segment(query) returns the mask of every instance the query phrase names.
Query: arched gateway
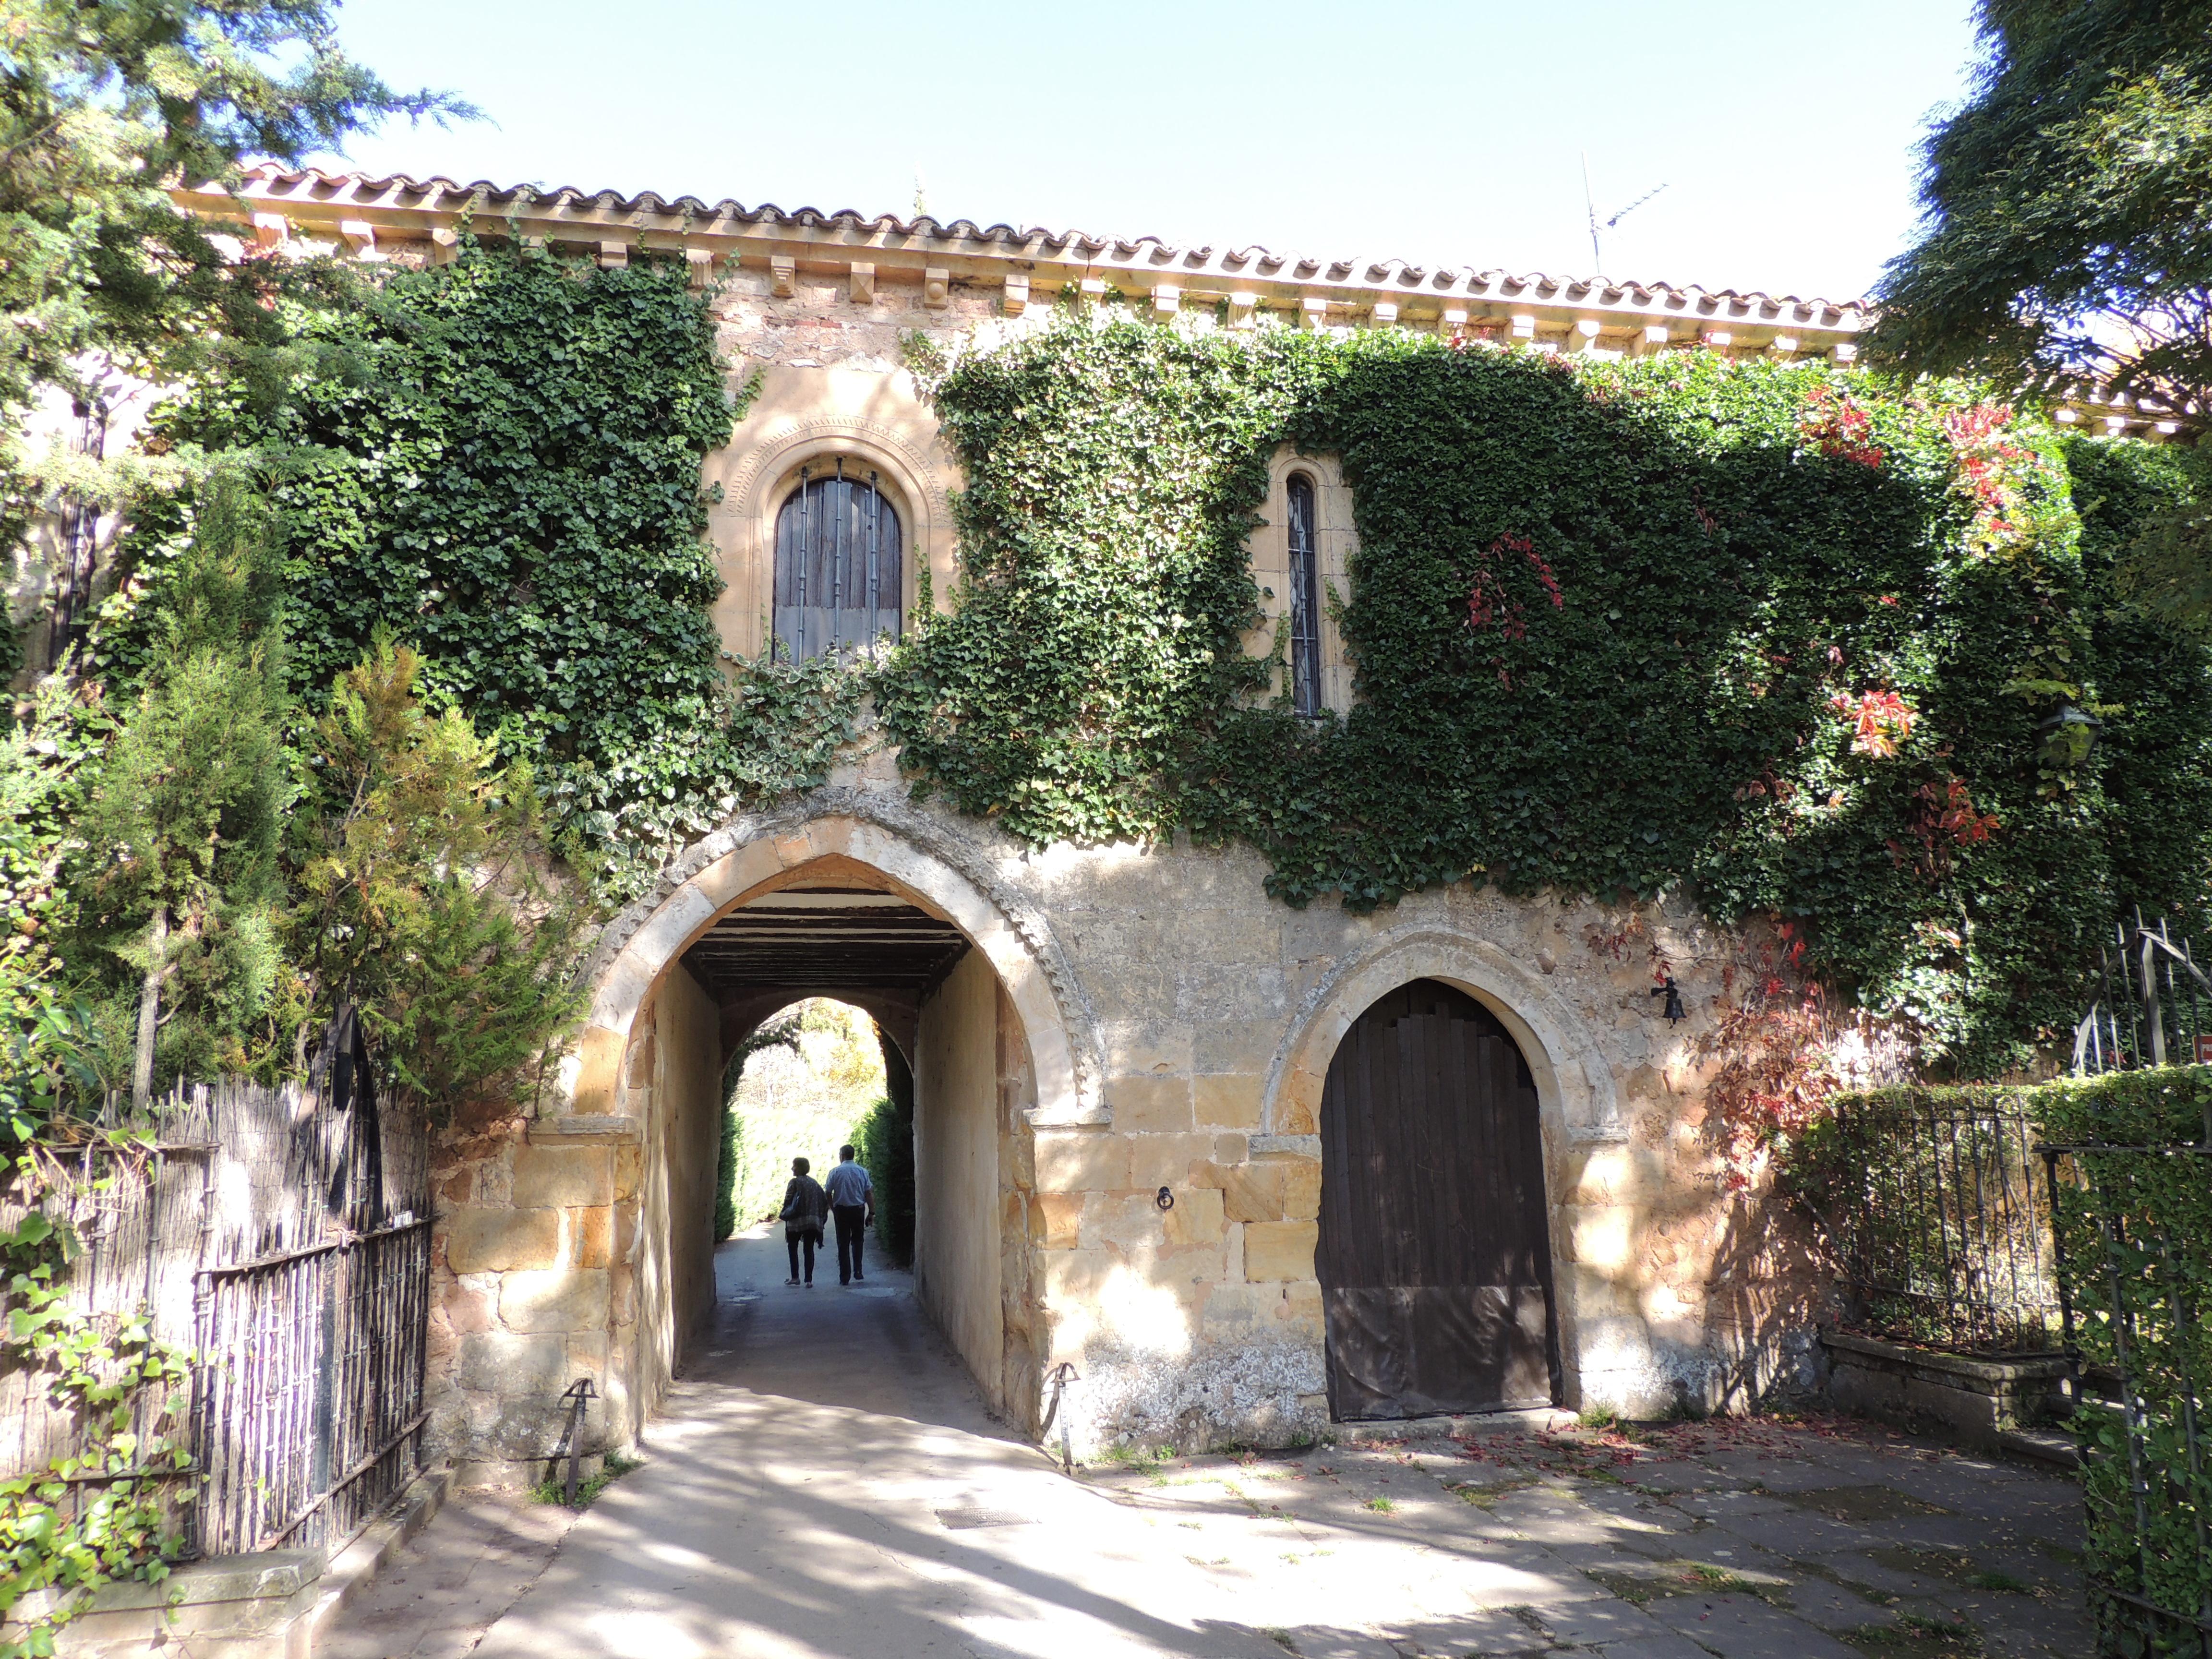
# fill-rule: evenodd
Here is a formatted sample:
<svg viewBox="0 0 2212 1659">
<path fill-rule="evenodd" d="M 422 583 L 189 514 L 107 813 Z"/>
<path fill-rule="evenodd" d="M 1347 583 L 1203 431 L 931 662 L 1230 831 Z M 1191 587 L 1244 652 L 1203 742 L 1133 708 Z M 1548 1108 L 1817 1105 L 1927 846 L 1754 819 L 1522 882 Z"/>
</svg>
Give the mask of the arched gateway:
<svg viewBox="0 0 2212 1659">
<path fill-rule="evenodd" d="M 460 1362 L 432 1382 L 436 1437 L 471 1461 L 527 1460 L 557 1438 L 560 1390 L 583 1378 L 595 1384 L 595 1445 L 632 1440 L 714 1314 L 713 1217 L 724 1066 L 738 1044 L 779 1007 L 808 995 L 834 995 L 867 1009 L 908 1056 L 916 1083 L 916 1291 L 995 1406 L 1018 1424 L 1035 1422 L 1043 1364 L 1030 1233 L 1031 1140 L 1038 1127 L 1105 1126 L 1096 1034 L 1048 923 L 951 832 L 895 797 L 836 788 L 778 811 L 741 817 L 693 848 L 610 927 L 586 969 L 592 1001 L 553 1099 L 504 1143 L 471 1139 L 441 1187 L 447 1279 L 447 1312 Z"/>
<path fill-rule="evenodd" d="M 1037 1431 L 1057 1376 L 1076 1379 L 1060 1410 L 1079 1456 L 1116 1443 L 1278 1443 L 1341 1418 L 1556 1398 L 1563 1404 L 1665 1402 L 1668 1366 L 1705 1363 L 1645 1317 L 1643 1256 L 1651 1156 L 1627 1139 L 1618 1052 L 1649 998 L 1542 966 L 1550 915 L 1504 900 L 1471 916 L 1440 896 L 1407 896 L 1392 925 L 1268 904 L 1248 854 L 1139 848 L 1024 849 L 890 787 L 836 787 L 733 822 L 690 849 L 610 927 L 589 965 L 591 1008 L 556 1088 L 530 1117 L 456 1127 L 440 1170 L 429 1396 L 440 1453 L 524 1474 L 561 1439 L 566 1389 L 593 1383 L 587 1450 L 632 1442 L 713 1313 L 713 1188 L 726 1058 L 761 1021 L 801 996 L 830 995 L 868 1009 L 909 1059 L 915 1077 L 916 1293 L 989 1400 L 1018 1430 Z M 1427 1097 L 1431 1128 L 1474 1126 L 1476 1176 L 1511 1197 L 1468 1211 L 1464 1170 L 1414 1206 L 1462 1206 L 1443 1236 L 1453 1272 L 1346 1269 L 1322 1212 L 1364 1152 L 1337 1141 L 1349 1056 L 1375 1054 L 1376 1004 L 1411 995 L 1471 1057 Z M 1378 1304 L 1429 1289 L 1455 1297 L 1468 1329 L 1438 1387 L 1425 1354 L 1389 1325 L 1359 1398 L 1328 1362 L 1359 1291 Z M 1378 1144 L 1383 1164 L 1419 1164 L 1423 1146 Z"/>
</svg>

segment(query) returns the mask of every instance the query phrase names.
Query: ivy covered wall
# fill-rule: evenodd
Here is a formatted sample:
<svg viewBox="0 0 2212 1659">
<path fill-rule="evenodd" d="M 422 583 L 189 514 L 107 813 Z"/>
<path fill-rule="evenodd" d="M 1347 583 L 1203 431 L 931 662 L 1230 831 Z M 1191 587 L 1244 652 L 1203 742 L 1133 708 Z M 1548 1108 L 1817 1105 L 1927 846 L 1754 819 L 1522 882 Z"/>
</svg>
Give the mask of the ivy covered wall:
<svg viewBox="0 0 2212 1659">
<path fill-rule="evenodd" d="M 969 483 L 959 504 L 964 576 L 950 612 L 915 633 L 877 688 L 914 782 L 1035 842 L 1118 836 L 1248 839 L 1271 860 L 1270 890 L 1295 905 L 1333 891 L 1355 909 L 1474 875 L 1509 890 L 1649 896 L 1682 888 L 1718 918 L 1774 917 L 1805 945 L 1801 965 L 1922 1031 L 1930 1057 L 1969 1073 L 1995 1072 L 2071 1028 L 2087 962 L 2118 902 L 2200 914 L 2205 890 L 2212 696 L 2203 652 L 2119 609 L 2110 560 L 2145 502 L 2179 484 L 2153 450 L 2072 440 L 1946 386 L 1901 393 L 1822 366 L 1731 362 L 1703 352 L 1597 364 L 1391 334 L 1183 332 L 1076 318 L 999 349 L 934 365 L 931 391 Z M 1277 446 L 1337 453 L 1353 490 L 1360 545 L 1340 611 L 1361 699 L 1347 720 L 1306 720 L 1263 701 L 1267 674 L 1237 644 L 1257 615 L 1245 547 Z M 2084 756 L 2072 709 L 2103 720 L 2104 741 Z"/>
<path fill-rule="evenodd" d="M 1729 362 L 1702 351 L 1607 363 L 1406 336 L 1165 328 L 1073 315 L 985 350 L 918 343 L 917 363 L 968 487 L 954 501 L 963 561 L 958 587 L 875 672 L 717 659 L 700 462 L 744 431 L 708 300 L 663 265 L 603 270 L 466 245 L 453 264 L 385 275 L 370 305 L 300 319 L 299 392 L 272 416 L 246 384 L 206 386 L 164 412 L 160 442 L 256 447 L 285 523 L 291 672 L 307 706 L 386 629 L 422 650 L 428 690 L 524 757 L 614 897 L 640 891 L 672 851 L 734 810 L 821 781 L 871 689 L 914 785 L 1033 843 L 1171 835 L 1255 845 L 1287 903 L 1335 894 L 1354 909 L 1474 875 L 1513 893 L 1686 894 L 1719 919 L 1778 918 L 1814 973 L 1923 1031 L 1931 1056 L 1969 1074 L 1996 1072 L 2071 1026 L 2096 941 L 2118 904 L 2202 915 L 2212 799 L 2212 693 L 2203 651 L 2122 607 L 2110 568 L 2147 506 L 2182 485 L 2154 449 L 2079 438 L 1979 404 L 1964 387 L 1898 390 L 1820 365 Z M 1282 445 L 1338 454 L 1353 493 L 1360 544 L 1339 617 L 1359 680 L 1350 717 L 1304 720 L 1268 699 L 1269 666 L 1243 652 L 1258 608 L 1246 544 Z M 128 675 L 136 606 L 181 544 L 188 501 L 143 526 L 101 648 Z M 2103 721 L 2093 753 L 2071 743 L 2070 708 Z"/>
<path fill-rule="evenodd" d="M 599 860 L 611 896 L 638 891 L 671 854 L 746 802 L 820 781 L 860 706 L 857 678 L 830 665 L 724 664 L 708 609 L 722 587 L 704 532 L 702 459 L 727 441 L 746 404 L 714 351 L 713 319 L 679 264 L 599 270 L 534 252 L 487 252 L 467 241 L 453 264 L 384 273 L 352 308 L 299 313 L 293 337 L 296 380 L 273 410 L 264 389 L 242 380 L 202 386 L 161 412 L 155 442 L 252 452 L 283 526 L 291 677 L 310 709 L 386 629 L 421 652 L 425 693 L 438 706 L 461 708 L 510 757 L 529 759 L 558 821 Z M 187 538 L 189 496 L 153 511 L 133 538 L 134 580 L 110 609 L 101 642 L 110 665 L 127 675 L 145 644 L 138 623 Z"/>
</svg>

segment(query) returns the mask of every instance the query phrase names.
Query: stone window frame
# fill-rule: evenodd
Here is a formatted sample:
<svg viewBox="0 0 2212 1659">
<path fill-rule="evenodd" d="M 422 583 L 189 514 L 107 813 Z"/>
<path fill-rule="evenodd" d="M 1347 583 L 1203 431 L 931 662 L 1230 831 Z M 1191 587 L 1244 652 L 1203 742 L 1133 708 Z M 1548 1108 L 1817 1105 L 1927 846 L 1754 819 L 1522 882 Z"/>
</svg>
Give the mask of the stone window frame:
<svg viewBox="0 0 2212 1659">
<path fill-rule="evenodd" d="M 798 488 L 802 466 L 823 467 L 842 459 L 848 469 L 878 471 L 878 487 L 900 516 L 904 543 L 900 610 L 910 620 L 920 602 L 922 569 L 928 569 L 936 605 L 945 605 L 957 574 L 947 485 L 953 471 L 938 447 L 938 425 L 901 377 L 834 370 L 770 370 L 759 400 L 728 446 L 708 455 L 702 483 L 715 499 L 709 509 L 708 535 L 726 590 L 713 605 L 713 617 L 726 655 L 759 658 L 772 635 L 775 527 L 783 504 Z"/>
<path fill-rule="evenodd" d="M 1264 621 L 1243 637 L 1248 653 L 1265 657 L 1273 651 L 1278 627 L 1285 624 L 1291 607 L 1289 483 L 1292 477 L 1304 476 L 1312 485 L 1315 498 L 1316 585 L 1320 606 L 1320 707 L 1341 715 L 1349 713 L 1354 701 L 1354 670 L 1338 623 L 1337 608 L 1350 597 L 1350 566 L 1358 547 L 1351 489 L 1344 478 L 1340 459 L 1332 453 L 1304 453 L 1285 444 L 1271 458 L 1267 493 L 1258 512 L 1263 522 L 1254 529 L 1245 544 Z M 1287 661 L 1273 675 L 1271 695 L 1287 693 Z"/>
<path fill-rule="evenodd" d="M 810 478 L 817 483 L 843 463 L 847 479 L 871 484 L 897 520 L 900 541 L 899 630 L 892 642 L 904 637 L 920 598 L 913 529 L 917 519 L 892 470 L 858 447 L 835 445 L 788 464 L 769 489 L 759 553 L 767 562 L 757 576 L 762 585 L 766 623 L 762 643 L 775 638 L 775 557 L 783 513 Z"/>
</svg>

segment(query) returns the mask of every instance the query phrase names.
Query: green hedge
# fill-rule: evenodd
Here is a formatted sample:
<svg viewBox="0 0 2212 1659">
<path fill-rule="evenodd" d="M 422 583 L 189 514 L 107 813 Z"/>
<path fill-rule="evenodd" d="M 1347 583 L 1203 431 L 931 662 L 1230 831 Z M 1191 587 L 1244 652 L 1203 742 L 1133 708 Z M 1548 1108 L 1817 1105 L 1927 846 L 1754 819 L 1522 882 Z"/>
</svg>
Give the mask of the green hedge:
<svg viewBox="0 0 2212 1659">
<path fill-rule="evenodd" d="M 2084 1459 L 2088 1572 L 2104 1653 L 2130 1655 L 2169 1651 L 2168 1643 L 2212 1604 L 2212 1553 L 2204 1541 L 2212 1520 L 2212 1424 L 2191 1418 L 2212 1408 L 2212 1345 L 2203 1322 L 2212 1298 L 2212 1068 L 2197 1066 L 2124 1073 L 2033 1091 L 2033 1097 L 2051 1142 L 2097 1145 L 2063 1161 L 2056 1219 L 2083 1364 L 2130 1377 L 2139 1412 L 2133 1453 L 2143 1469 L 2141 1534 L 2130 1479 L 2130 1434 L 2124 1414 L 2090 1405 L 2076 1419 Z"/>
<path fill-rule="evenodd" d="M 905 1265 L 912 1261 L 915 1236 L 914 1080 L 906 1060 L 890 1039 L 879 1032 L 887 1092 L 853 1128 L 857 1160 L 868 1169 L 873 1183 L 876 1229 L 884 1251 L 896 1264 Z"/>
<path fill-rule="evenodd" d="M 2103 1654 L 2131 1656 L 2197 1649 L 2192 1638 L 2172 1648 L 2212 1599 L 2212 1553 L 2204 1542 L 2212 1513 L 2212 1425 L 2192 1417 L 2212 1407 L 2212 1340 L 2204 1321 L 2212 1290 L 2212 1066 L 2144 1069 L 2032 1086 L 1893 1090 L 1842 1098 L 1843 1115 L 1923 1112 L 1950 1107 L 2014 1107 L 2039 1127 L 2043 1145 L 2082 1148 L 2060 1158 L 2054 1218 L 2061 1279 L 2073 1313 L 2072 1334 L 2092 1386 L 2074 1425 L 2083 1456 L 2087 1571 Z M 1855 1177 L 1838 1148 L 1873 1145 L 1824 1129 L 1796 1148 L 1792 1171 L 1809 1200 Z M 2134 1415 L 2096 1400 L 2096 1382 L 2117 1376 L 2130 1380 Z M 2141 1468 L 2141 1524 L 2130 1467 Z M 1875 1170 L 1877 1186 L 1895 1172 Z"/>
</svg>

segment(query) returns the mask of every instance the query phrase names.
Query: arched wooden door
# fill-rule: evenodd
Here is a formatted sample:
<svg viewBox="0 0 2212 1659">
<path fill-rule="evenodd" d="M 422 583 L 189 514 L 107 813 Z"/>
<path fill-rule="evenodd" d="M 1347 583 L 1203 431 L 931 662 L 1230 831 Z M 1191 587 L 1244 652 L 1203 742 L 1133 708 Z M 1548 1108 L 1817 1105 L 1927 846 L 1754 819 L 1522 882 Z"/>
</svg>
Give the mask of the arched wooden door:
<svg viewBox="0 0 2212 1659">
<path fill-rule="evenodd" d="M 1326 1316 L 1329 1398 L 1334 1418 L 1351 1421 L 1549 1405 L 1559 1398 L 1559 1368 L 1537 1098 L 1528 1066 L 1499 1022 L 1465 993 L 1435 981 L 1419 981 L 1392 992 L 1369 1008 L 1347 1032 L 1329 1066 L 1322 1109 L 1322 1192 L 1317 1265 Z"/>
</svg>

